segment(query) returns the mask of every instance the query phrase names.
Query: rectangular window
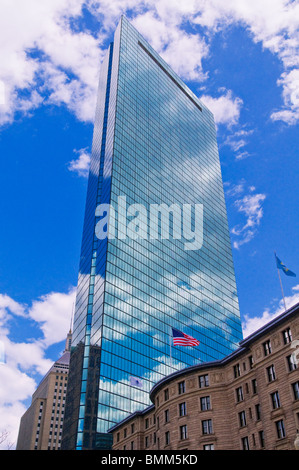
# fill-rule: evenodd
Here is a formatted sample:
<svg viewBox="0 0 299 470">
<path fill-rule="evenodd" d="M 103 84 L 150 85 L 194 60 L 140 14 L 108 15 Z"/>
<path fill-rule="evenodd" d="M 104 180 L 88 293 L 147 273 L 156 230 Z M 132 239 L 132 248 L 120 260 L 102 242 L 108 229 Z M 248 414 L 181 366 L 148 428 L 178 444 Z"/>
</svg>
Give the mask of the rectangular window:
<svg viewBox="0 0 299 470">
<path fill-rule="evenodd" d="M 239 419 L 240 427 L 242 427 L 246 426 L 246 415 L 245 411 L 241 411 L 239 414 Z"/>
<path fill-rule="evenodd" d="M 242 448 L 243 450 L 247 450 L 251 449 L 249 447 L 249 440 L 247 436 L 243 438 L 242 439 Z"/>
<path fill-rule="evenodd" d="M 244 397 L 243 399 L 243 390 L 242 385 L 240 388 L 239 386 L 236 390 L 236 396 L 237 402 L 239 402 L 243 401 Z"/>
<path fill-rule="evenodd" d="M 237 378 L 239 377 L 241 373 L 240 370 L 240 366 L 241 365 L 237 364 L 236 365 L 235 364 L 233 368 L 234 372 L 234 377 Z"/>
<path fill-rule="evenodd" d="M 255 406 L 256 414 L 256 420 L 260 420 L 261 418 L 261 409 L 260 404 L 256 404 Z"/>
<path fill-rule="evenodd" d="M 267 340 L 267 341 L 263 343 L 264 355 L 267 356 L 270 354 L 271 354 L 272 350 L 271 348 L 271 344 L 270 340 Z"/>
<path fill-rule="evenodd" d="M 169 409 L 165 410 L 164 414 L 165 418 L 165 423 L 168 423 L 169 421 L 169 410 L 167 410 Z"/>
<path fill-rule="evenodd" d="M 252 393 L 255 394 L 257 393 L 257 381 L 258 380 L 254 379 L 252 381 Z"/>
<path fill-rule="evenodd" d="M 275 392 L 271 394 L 271 398 L 272 404 L 273 409 L 276 409 L 280 407 L 280 400 L 278 391 L 275 391 Z"/>
<path fill-rule="evenodd" d="M 178 393 L 181 394 L 185 393 L 185 382 L 183 381 L 181 382 L 179 382 L 178 385 Z"/>
<path fill-rule="evenodd" d="M 287 356 L 287 360 L 288 370 L 290 372 L 298 368 L 297 367 L 297 366 L 292 357 L 292 355 L 288 355 L 290 356 Z"/>
<path fill-rule="evenodd" d="M 260 447 L 263 448 L 265 447 L 264 435 L 264 431 L 262 430 L 263 431 L 259 431 L 259 437 Z"/>
<path fill-rule="evenodd" d="M 182 440 L 187 439 L 187 425 L 182 425 L 184 426 L 180 426 L 180 439 Z"/>
<path fill-rule="evenodd" d="M 165 434 L 165 445 L 169 445 L 170 443 L 170 433 L 168 430 Z"/>
<path fill-rule="evenodd" d="M 203 450 L 214 450 L 214 444 L 206 444 L 203 446 Z"/>
<path fill-rule="evenodd" d="M 284 421 L 282 420 L 280 420 L 275 423 L 276 425 L 277 437 L 280 438 L 284 438 L 286 436 L 285 432 Z"/>
<path fill-rule="evenodd" d="M 272 365 L 268 367 L 267 370 L 268 381 L 271 382 L 275 380 L 276 378 L 275 370 L 274 365 Z"/>
<path fill-rule="evenodd" d="M 286 329 L 282 332 L 283 336 L 284 344 L 288 344 L 292 342 L 292 337 L 291 330 L 292 329 L 288 328 Z"/>
<path fill-rule="evenodd" d="M 207 375 L 203 375 L 199 376 L 199 388 L 201 388 L 208 387 L 209 385 L 209 376 Z"/>
<path fill-rule="evenodd" d="M 210 410 L 211 408 L 210 401 L 210 397 L 208 396 L 204 397 L 201 397 L 200 399 L 201 411 L 203 411 Z"/>
<path fill-rule="evenodd" d="M 186 416 L 186 403 L 184 402 L 182 403 L 180 403 L 179 406 L 179 416 Z"/>
<path fill-rule="evenodd" d="M 164 399 L 166 402 L 169 398 L 169 392 L 168 388 L 164 390 Z"/>
<path fill-rule="evenodd" d="M 202 423 L 202 434 L 204 435 L 211 434 L 213 433 L 212 420 L 210 419 L 206 420 L 203 420 Z"/>
<path fill-rule="evenodd" d="M 294 399 L 297 400 L 299 399 L 299 381 L 293 384 L 292 385 L 293 392 L 294 396 Z"/>
</svg>

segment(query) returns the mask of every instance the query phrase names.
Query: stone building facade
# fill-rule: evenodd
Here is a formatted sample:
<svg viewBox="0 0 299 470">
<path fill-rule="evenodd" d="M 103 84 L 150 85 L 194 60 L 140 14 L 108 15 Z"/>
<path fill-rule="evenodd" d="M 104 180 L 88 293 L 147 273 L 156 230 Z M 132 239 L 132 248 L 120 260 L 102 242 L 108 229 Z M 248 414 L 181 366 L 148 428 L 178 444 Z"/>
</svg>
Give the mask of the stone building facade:
<svg viewBox="0 0 299 470">
<path fill-rule="evenodd" d="M 143 411 L 133 414 L 109 430 L 113 435 L 113 450 L 257 450 L 262 449 L 271 450 L 294 449 L 294 443 L 299 426 L 299 303 L 242 341 L 236 351 L 219 361 L 204 363 L 181 370 L 166 377 L 155 385 L 150 392 L 150 397 L 153 404 Z"/>
<path fill-rule="evenodd" d="M 59 450 L 61 447 L 61 440 L 64 417 L 65 402 L 68 379 L 70 354 L 71 336 L 71 330 L 67 336 L 65 348 L 62 356 L 56 361 L 42 380 L 32 396 L 32 401 L 30 406 L 21 418 L 17 443 L 16 450 Z"/>
</svg>

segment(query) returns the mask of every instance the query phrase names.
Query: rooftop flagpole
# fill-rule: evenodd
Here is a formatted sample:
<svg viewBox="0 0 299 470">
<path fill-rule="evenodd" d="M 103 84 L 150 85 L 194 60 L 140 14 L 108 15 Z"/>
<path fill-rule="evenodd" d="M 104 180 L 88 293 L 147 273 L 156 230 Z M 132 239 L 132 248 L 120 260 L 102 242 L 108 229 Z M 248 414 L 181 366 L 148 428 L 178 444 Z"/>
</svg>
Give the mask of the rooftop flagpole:
<svg viewBox="0 0 299 470">
<path fill-rule="evenodd" d="M 286 311 L 286 305 L 284 293 L 282 283 L 280 274 L 279 269 L 277 266 L 278 278 L 279 276 L 280 285 L 282 293 L 283 300 L 285 309 Z M 277 259 L 276 252 L 275 253 L 274 251 L 275 257 L 276 267 L 277 265 Z"/>
</svg>

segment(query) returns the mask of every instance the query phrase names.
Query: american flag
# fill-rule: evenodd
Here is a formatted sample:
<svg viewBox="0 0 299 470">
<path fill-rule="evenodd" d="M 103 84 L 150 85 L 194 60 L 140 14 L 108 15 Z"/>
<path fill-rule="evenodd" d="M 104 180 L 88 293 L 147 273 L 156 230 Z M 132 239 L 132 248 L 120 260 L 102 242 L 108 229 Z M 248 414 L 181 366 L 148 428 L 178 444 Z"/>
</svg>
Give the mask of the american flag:
<svg viewBox="0 0 299 470">
<path fill-rule="evenodd" d="M 190 346 L 197 346 L 201 343 L 200 342 L 191 336 L 188 335 L 174 328 L 172 328 L 173 336 L 173 345 Z"/>
</svg>

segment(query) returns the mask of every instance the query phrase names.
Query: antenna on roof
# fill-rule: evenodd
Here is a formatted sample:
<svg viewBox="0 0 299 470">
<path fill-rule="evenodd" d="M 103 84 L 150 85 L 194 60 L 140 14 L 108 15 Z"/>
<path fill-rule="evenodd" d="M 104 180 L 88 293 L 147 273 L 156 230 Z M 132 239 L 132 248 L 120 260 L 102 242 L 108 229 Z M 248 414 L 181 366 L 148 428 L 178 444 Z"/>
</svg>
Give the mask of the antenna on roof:
<svg viewBox="0 0 299 470">
<path fill-rule="evenodd" d="M 73 304 L 71 317 L 70 324 L 70 331 L 68 332 L 72 333 L 73 320 L 74 316 L 75 302 L 74 300 Z"/>
</svg>

